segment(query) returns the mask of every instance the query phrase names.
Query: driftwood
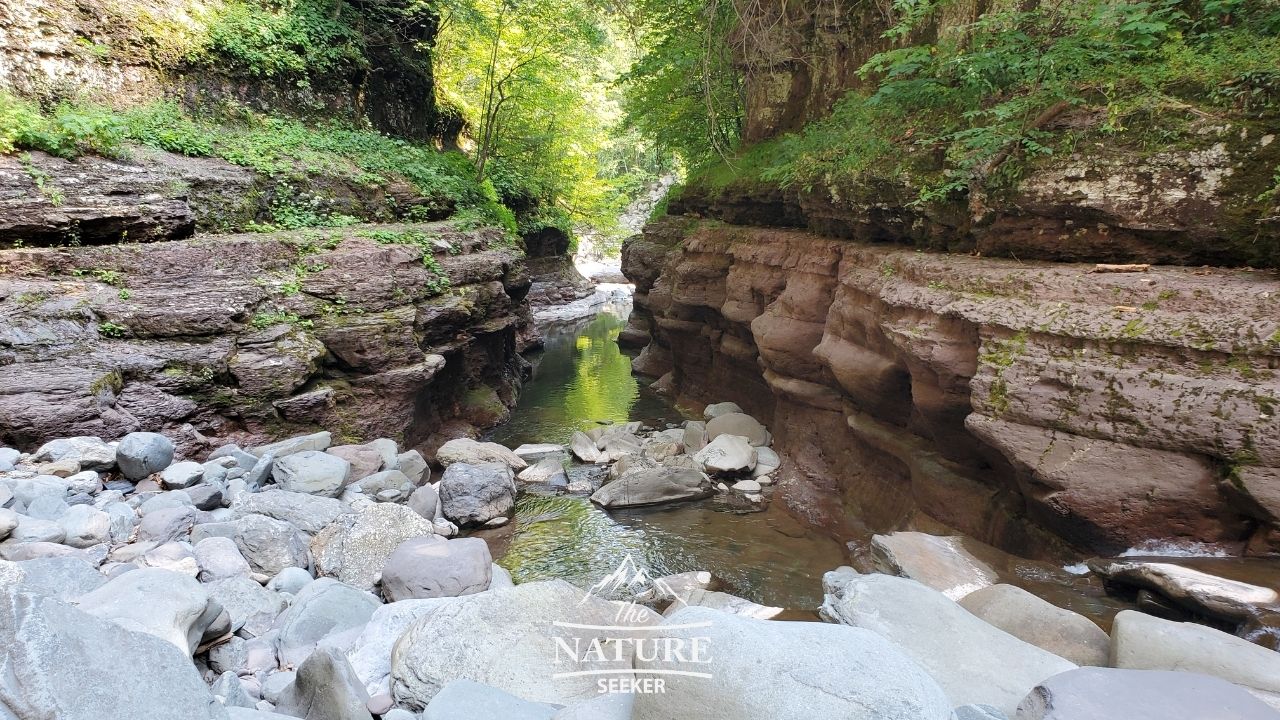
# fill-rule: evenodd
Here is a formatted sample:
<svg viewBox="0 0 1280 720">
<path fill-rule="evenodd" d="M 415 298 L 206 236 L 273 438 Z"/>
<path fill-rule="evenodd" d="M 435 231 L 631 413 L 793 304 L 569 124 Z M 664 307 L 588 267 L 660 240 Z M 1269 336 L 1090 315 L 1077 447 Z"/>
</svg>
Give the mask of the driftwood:
<svg viewBox="0 0 1280 720">
<path fill-rule="evenodd" d="M 1150 264 L 1096 264 L 1094 268 L 1089 272 L 1094 273 L 1117 273 L 1148 272 L 1151 266 Z"/>
</svg>

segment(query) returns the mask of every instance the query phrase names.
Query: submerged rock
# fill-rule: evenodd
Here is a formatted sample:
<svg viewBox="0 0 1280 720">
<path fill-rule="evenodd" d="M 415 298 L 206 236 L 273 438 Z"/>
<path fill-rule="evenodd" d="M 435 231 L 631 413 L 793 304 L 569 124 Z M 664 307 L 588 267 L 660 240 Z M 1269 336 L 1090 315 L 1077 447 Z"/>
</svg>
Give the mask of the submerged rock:
<svg viewBox="0 0 1280 720">
<path fill-rule="evenodd" d="M 659 467 L 655 468 L 639 468 L 628 471 L 620 478 L 602 487 L 590 496 L 592 501 L 606 508 L 633 507 L 706 497 L 711 494 L 709 477 L 695 470 L 687 470 Z"/>
</svg>

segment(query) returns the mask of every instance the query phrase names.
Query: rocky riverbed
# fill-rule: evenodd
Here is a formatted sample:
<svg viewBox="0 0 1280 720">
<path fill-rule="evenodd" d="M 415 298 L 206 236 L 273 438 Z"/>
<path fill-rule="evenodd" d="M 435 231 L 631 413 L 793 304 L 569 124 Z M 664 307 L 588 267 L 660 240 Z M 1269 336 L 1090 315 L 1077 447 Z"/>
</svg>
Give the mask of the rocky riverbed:
<svg viewBox="0 0 1280 720">
<path fill-rule="evenodd" d="M 683 502 L 718 494 L 748 512 L 768 504 L 781 459 L 770 448 L 772 432 L 731 402 L 707 406 L 702 420 L 662 429 L 621 422 L 574 434 L 570 442 L 506 446 L 466 439 L 448 441 L 429 459 L 388 439 L 335 447 L 327 431 L 248 448 L 231 445 L 191 458 L 164 435 L 138 432 L 111 443 L 85 436 L 53 440 L 26 453 L 0 447 L 0 699 L 1 717 L 310 719 L 433 718 L 849 718 L 919 720 L 1118 718 L 1277 718 L 1280 654 L 1238 636 L 1278 601 L 1275 590 L 1180 567 L 1129 559 L 1093 563 L 1109 584 L 1141 590 L 1155 615 L 1125 609 L 1109 628 L 1000 580 L 999 559 L 954 539 L 907 532 L 875 537 L 876 568 L 838 567 L 823 578 L 822 622 L 784 622 L 784 611 L 727 594 L 710 572 L 654 578 L 632 561 L 587 589 L 558 580 L 514 584 L 483 538 L 497 527 L 539 522 L 514 512 L 520 492 L 585 494 L 605 509 Z M 1177 610 L 1206 624 L 1163 619 Z"/>
</svg>

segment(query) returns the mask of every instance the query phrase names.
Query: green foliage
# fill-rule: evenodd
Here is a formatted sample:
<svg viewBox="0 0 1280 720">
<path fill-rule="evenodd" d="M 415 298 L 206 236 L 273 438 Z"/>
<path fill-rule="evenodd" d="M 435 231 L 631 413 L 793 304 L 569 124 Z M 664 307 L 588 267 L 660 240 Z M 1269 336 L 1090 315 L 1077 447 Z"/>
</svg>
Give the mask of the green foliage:
<svg viewBox="0 0 1280 720">
<path fill-rule="evenodd" d="M 0 91 L 0 153 L 21 149 L 40 150 L 59 157 L 70 158 L 86 153 L 95 153 L 115 158 L 120 154 L 125 136 L 124 125 L 116 115 L 102 108 L 84 107 L 63 103 L 44 113 L 35 103 L 19 99 L 5 91 Z"/>
<path fill-rule="evenodd" d="M 701 0 L 639 0 L 634 4 L 641 19 L 640 57 L 621 79 L 624 96 L 625 126 L 652 140 L 663 154 L 675 153 L 690 165 L 702 164 L 730 153 L 737 147 L 743 123 L 742 76 L 735 66 L 729 37 L 738 20 L 733 2 L 708 3 Z"/>
<path fill-rule="evenodd" d="M 966 26 L 948 27 L 936 19 L 949 3 L 945 0 L 899 0 L 893 4 L 898 21 L 886 34 L 887 38 L 934 37 L 931 43 L 899 46 L 872 57 L 860 71 L 869 89 L 847 94 L 828 117 L 772 144 L 766 157 L 751 152 L 700 174 L 699 185 L 726 184 L 725 176 L 761 180 L 804 189 L 835 184 L 856 191 L 868 183 L 898 180 L 915 189 L 920 203 L 961 200 L 974 186 L 995 190 L 1015 182 L 1036 158 L 1070 150 L 1085 133 L 1101 134 L 1111 144 L 1164 147 L 1177 142 L 1195 120 L 1272 116 L 1280 109 L 1280 10 L 1276 5 L 1235 0 L 1091 0 L 988 11 Z M 1100 113 L 1102 120 L 1084 125 L 1053 122 L 1073 112 Z M 928 21 L 943 30 L 913 32 Z"/>
<path fill-rule="evenodd" d="M 98 331 L 102 336 L 110 338 L 119 338 L 124 336 L 127 328 L 121 325 L 109 321 L 98 324 Z"/>
<path fill-rule="evenodd" d="M 267 311 L 262 311 L 255 314 L 250 322 L 255 329 L 263 329 L 274 326 L 284 324 L 294 325 L 303 328 L 312 328 L 314 324 L 311 320 L 305 319 L 294 313 L 278 309 Z"/>
<path fill-rule="evenodd" d="M 258 78 L 293 78 L 305 84 L 307 78 L 366 66 L 365 37 L 350 24 L 362 21 L 355 11 L 343 1 L 289 0 L 268 3 L 261 0 L 234 0 L 225 5 L 209 25 L 207 47 L 193 59 L 228 66 L 232 69 Z"/>
</svg>

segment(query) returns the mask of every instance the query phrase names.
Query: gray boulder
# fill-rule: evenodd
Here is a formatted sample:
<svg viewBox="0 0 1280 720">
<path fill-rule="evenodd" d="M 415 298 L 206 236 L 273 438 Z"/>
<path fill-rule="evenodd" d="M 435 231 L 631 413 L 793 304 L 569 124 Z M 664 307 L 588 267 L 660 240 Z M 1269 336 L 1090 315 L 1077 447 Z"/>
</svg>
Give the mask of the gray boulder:
<svg viewBox="0 0 1280 720">
<path fill-rule="evenodd" d="M 1109 663 L 1110 639 L 1106 632 L 1082 615 L 1056 606 L 1016 586 L 997 584 L 970 593 L 958 602 L 961 606 L 984 621 L 1016 637 L 1079 665 L 1106 667 Z"/>
<path fill-rule="evenodd" d="M 169 439 L 160 434 L 147 432 L 134 432 L 127 435 L 122 439 L 116 449 L 116 463 L 124 476 L 133 481 L 141 480 L 168 467 L 174 458 L 174 445 Z"/>
<path fill-rule="evenodd" d="M 423 485 L 412 492 L 408 500 L 407 505 L 425 519 L 435 520 L 439 503 L 439 497 L 435 488 L 430 485 Z"/>
<path fill-rule="evenodd" d="M 86 548 L 109 541 L 111 537 L 111 516 L 88 505 L 76 505 L 71 507 L 57 521 L 65 534 L 64 543 L 75 548 Z"/>
<path fill-rule="evenodd" d="M 436 451 L 436 462 L 447 468 L 458 463 L 473 465 L 481 465 L 490 464 L 506 466 L 510 470 L 517 471 L 526 468 L 528 464 L 525 460 L 506 447 L 493 442 L 480 442 L 465 438 L 449 440 Z"/>
<path fill-rule="evenodd" d="M 530 702 L 492 687 L 464 679 L 457 679 L 446 684 L 427 706 L 422 715 L 422 720 L 472 720 L 476 718 L 500 718 L 504 720 L 550 720 L 557 711 L 557 706 L 545 703 Z"/>
<path fill-rule="evenodd" d="M 781 458 L 771 449 L 767 447 L 756 447 L 757 459 L 757 463 L 752 472 L 753 477 L 759 477 L 770 475 L 779 469 L 781 462 Z"/>
<path fill-rule="evenodd" d="M 14 469 L 21 455 L 19 451 L 13 448 L 4 447 L 0 447 L 0 472 L 7 472 Z M 114 462 L 114 451 L 111 458 Z"/>
<path fill-rule="evenodd" d="M 496 465 L 475 465 L 462 462 L 455 462 L 447 467 L 438 488 L 441 506 L 444 516 L 461 527 L 481 525 L 495 518 L 508 516 L 514 507 L 515 485 L 510 469 Z"/>
<path fill-rule="evenodd" d="M 47 496 L 63 499 L 67 496 L 69 487 L 65 479 L 50 475 L 37 475 L 32 477 L 23 477 L 7 479 L 0 481 L 0 486 L 5 486 L 11 492 L 13 500 L 25 507 L 29 507 L 38 497 Z"/>
<path fill-rule="evenodd" d="M 260 515 L 246 515 L 229 525 L 238 549 L 254 571 L 268 575 L 274 575 L 287 567 L 309 567 L 311 560 L 306 538 L 299 530 L 290 523 Z"/>
<path fill-rule="evenodd" d="M 772 437 L 765 427 L 754 418 L 742 413 L 726 413 L 706 422 L 707 441 L 713 441 L 722 434 L 744 436 L 752 446 L 767 446 L 771 444 Z"/>
<path fill-rule="evenodd" d="M 1153 591 L 1179 605 L 1194 612 L 1235 622 L 1240 622 L 1255 616 L 1258 606 L 1280 606 L 1280 589 L 1262 586 L 1220 577 L 1192 568 L 1183 567 L 1176 564 L 1135 560 L 1098 560 L 1090 562 L 1090 568 L 1111 583 Z"/>
<path fill-rule="evenodd" d="M 645 671 L 670 670 L 707 673 L 710 677 L 665 675 L 665 692 L 636 695 L 635 720 L 655 720 L 678 717 L 689 708 L 699 708 L 698 716 L 706 720 L 800 720 L 804 718 L 839 718 L 843 720 L 949 720 L 952 706 L 942 689 L 918 664 L 875 632 L 821 623 L 763 621 L 740 617 L 705 608 L 691 607 L 679 610 L 662 623 L 671 628 L 656 637 L 684 640 L 683 656 L 661 651 L 636 660 L 637 677 L 645 677 Z M 707 661 L 697 663 L 699 641 Z"/>
<path fill-rule="evenodd" d="M 664 467 L 652 468 L 639 467 L 624 473 L 619 479 L 603 486 L 590 497 L 592 501 L 607 508 L 633 507 L 706 497 L 711 494 L 710 479 L 700 471 Z"/>
<path fill-rule="evenodd" d="M 381 501 L 399 501 L 407 498 L 414 488 L 408 477 L 398 470 L 389 470 L 374 473 L 352 484 L 348 489 L 357 489 L 369 498 L 376 498 Z"/>
<path fill-rule="evenodd" d="M 221 605 L 228 615 L 232 632 L 242 632 L 248 637 L 262 637 L 287 606 L 287 599 L 279 593 L 264 587 L 248 577 L 241 575 L 213 581 L 205 585 L 212 598 Z"/>
<path fill-rule="evenodd" d="M 367 708 L 370 697 L 355 675 L 345 656 L 332 649 L 322 648 L 308 656 L 297 669 L 294 682 L 281 693 L 276 709 L 283 714 L 307 720 L 373 720 Z"/>
<path fill-rule="evenodd" d="M 709 421 L 726 414 L 736 413 L 740 414 L 744 412 L 740 406 L 732 402 L 711 403 L 705 407 L 703 412 L 704 420 Z"/>
<path fill-rule="evenodd" d="M 299 567 L 289 567 L 283 569 L 268 582 L 267 587 L 272 590 L 292 595 L 296 595 L 301 589 L 314 580 L 308 571 Z"/>
<path fill-rule="evenodd" d="M 200 569 L 198 579 L 202 582 L 207 582 L 240 576 L 248 576 L 251 572 L 249 564 L 244 558 L 233 540 L 222 537 L 210 537 L 202 540 L 194 545 L 193 552 Z"/>
<path fill-rule="evenodd" d="M 318 451 L 302 451 L 277 458 L 272 471 L 272 476 L 276 483 L 284 490 L 309 494 L 325 497 L 336 497 L 349 480 L 351 471 L 351 464 L 341 457 Z"/>
<path fill-rule="evenodd" d="M 167 490 L 185 489 L 200 483 L 204 476 L 204 468 L 202 464 L 190 461 L 184 461 L 170 465 L 161 471 L 161 485 Z"/>
<path fill-rule="evenodd" d="M 210 604 L 208 592 L 194 578 L 172 571 L 155 568 L 144 568 L 122 574 L 96 589 L 80 597 L 77 602 L 81 610 L 96 617 L 114 622 L 128 629 L 149 634 L 171 643 L 190 657 L 205 632 L 216 618 L 221 609 Z"/>
<path fill-rule="evenodd" d="M 686 421 L 684 427 L 681 439 L 681 443 L 684 447 L 686 453 L 693 454 L 702 449 L 708 441 L 705 422 L 699 421 Z"/>
<path fill-rule="evenodd" d="M 872 537 L 871 554 L 877 568 L 882 572 L 915 580 L 942 593 L 952 600 L 959 600 L 970 593 L 999 582 L 999 573 L 987 563 L 970 552 L 967 546 L 973 540 L 958 536 L 938 536 L 912 531 L 902 531 L 884 535 L 876 535 Z"/>
<path fill-rule="evenodd" d="M 1169 672 L 1098 668 L 1082 668 L 1050 677 L 1033 689 L 1019 705 L 1013 720 L 1187 720 L 1276 720 L 1278 713 L 1242 689 L 1220 679 L 1189 672 Z"/>
<path fill-rule="evenodd" d="M 567 486 L 568 480 L 560 456 L 543 458 L 538 460 L 532 465 L 519 473 L 517 479 L 524 483 L 535 484 L 542 484 L 556 486 Z"/>
<path fill-rule="evenodd" d="M 829 572 L 824 581 L 827 593 L 820 611 L 824 619 L 871 630 L 885 637 L 924 668 L 947 693 L 952 705 L 989 704 L 1011 715 L 1023 697 L 1044 678 L 1076 668 L 1074 664 L 1020 640 L 978 619 L 942 594 L 913 580 L 880 574 L 852 576 Z"/>
<path fill-rule="evenodd" d="M 384 460 L 378 449 L 367 445 L 343 445 L 329 448 L 326 452 L 348 461 L 351 465 L 349 480 L 355 482 L 377 472 L 382 468 Z"/>
<path fill-rule="evenodd" d="M 99 438 L 91 436 L 79 436 L 67 438 L 56 439 L 44 444 L 31 456 L 36 463 L 54 462 L 66 460 L 74 461 L 84 470 L 110 470 L 116 466 L 116 449 Z"/>
<path fill-rule="evenodd" d="M 65 531 L 57 522 L 19 515 L 17 526 L 10 532 L 10 542 L 25 543 L 61 543 L 66 537 Z"/>
<path fill-rule="evenodd" d="M 418 450 L 411 450 L 397 455 L 391 469 L 397 469 L 406 475 L 414 485 L 419 485 L 429 478 L 429 465 Z"/>
<path fill-rule="evenodd" d="M 376 588 L 388 559 L 399 545 L 410 538 L 433 535 L 435 528 L 433 524 L 406 506 L 387 503 L 369 504 L 358 513 L 341 516 L 313 538 L 312 546 L 318 575 L 332 577 L 363 590 L 371 591 Z"/>
<path fill-rule="evenodd" d="M 36 498 L 26 509 L 25 515 L 34 519 L 56 521 L 71 507 L 64 499 L 51 496 L 42 496 Z"/>
<path fill-rule="evenodd" d="M 292 604 L 280 617 L 278 623 L 280 634 L 276 644 L 281 662 L 296 666 L 306 658 L 323 638 L 367 623 L 381 603 L 372 594 L 328 578 L 320 578 L 304 587 L 294 599 Z"/>
<path fill-rule="evenodd" d="M 282 458 L 295 453 L 306 451 L 323 451 L 330 447 L 332 441 L 330 432 L 323 431 L 309 435 L 295 437 L 269 444 L 248 449 L 249 453 L 260 458 L 270 454 L 277 458 Z"/>
<path fill-rule="evenodd" d="M 353 668 L 371 696 L 390 694 L 391 658 L 394 646 L 410 625 L 428 613 L 454 602 L 454 598 L 435 598 L 394 602 L 378 607 L 372 615 L 348 650 L 347 656 Z"/>
<path fill-rule="evenodd" d="M 0 542 L 9 537 L 13 530 L 17 528 L 20 517 L 15 511 L 5 508 L 0 508 Z"/>
<path fill-rule="evenodd" d="M 237 517 L 256 514 L 287 522 L 306 533 L 311 534 L 317 533 L 349 510 L 337 499 L 271 488 L 255 493 L 246 494 L 233 503 L 232 509 Z"/>
<path fill-rule="evenodd" d="M 586 643 L 597 635 L 594 631 L 552 626 L 555 621 L 588 625 L 611 625 L 617 623 L 618 604 L 589 596 L 564 581 L 524 583 L 511 588 L 454 598 L 415 621 L 397 642 L 391 656 L 392 694 L 400 704 L 416 709 L 425 707 L 448 682 L 462 678 L 489 685 L 531 701 L 564 704 L 597 696 L 596 679 L 589 676 L 552 678 L 557 664 L 558 641 Z M 637 608 L 638 624 L 649 624 L 657 619 L 656 614 Z M 582 670 L 603 669 L 611 663 L 589 661 L 575 667 Z M 635 637 L 644 636 L 646 631 L 635 631 Z"/>
<path fill-rule="evenodd" d="M 382 573 L 382 592 L 389 602 L 412 599 L 461 596 L 481 592 L 489 588 L 492 561 L 486 541 L 478 538 L 444 539 L 437 536 L 411 538 L 399 545 L 387 560 Z"/>
<path fill-rule="evenodd" d="M 71 600 L 94 590 L 106 583 L 107 579 L 88 562 L 80 558 L 68 556 L 35 559 L 18 562 L 0 561 L 0 587 L 8 587 L 14 591 L 48 596 L 64 600 Z"/>
<path fill-rule="evenodd" d="M 6 717 L 21 720 L 175 720 L 218 720 L 227 718 L 188 657 L 168 642 L 88 614 L 52 598 L 15 592 L 0 586 L 0 646 L 5 649 L 0 665 L 0 705 Z"/>
<path fill-rule="evenodd" d="M 694 455 L 694 459 L 708 474 L 740 474 L 750 471 L 755 467 L 757 454 L 746 438 L 738 435 L 721 434 Z"/>
<path fill-rule="evenodd" d="M 1169 621 L 1127 609 L 1118 614 L 1114 620 L 1111 650 L 1111 663 L 1115 668 L 1142 670 L 1162 670 L 1196 672 L 1214 676 L 1238 684 L 1273 693 L 1280 693 L 1280 654 L 1235 636 L 1202 625 Z"/>
<path fill-rule="evenodd" d="M 256 709 L 256 704 L 246 691 L 235 672 L 228 671 L 222 673 L 212 685 L 210 689 L 212 693 L 224 706 Z"/>
<path fill-rule="evenodd" d="M 162 543 L 187 537 L 195 523 L 196 511 L 194 507 L 183 506 L 156 510 L 145 515 L 138 527 L 138 541 Z"/>
</svg>

